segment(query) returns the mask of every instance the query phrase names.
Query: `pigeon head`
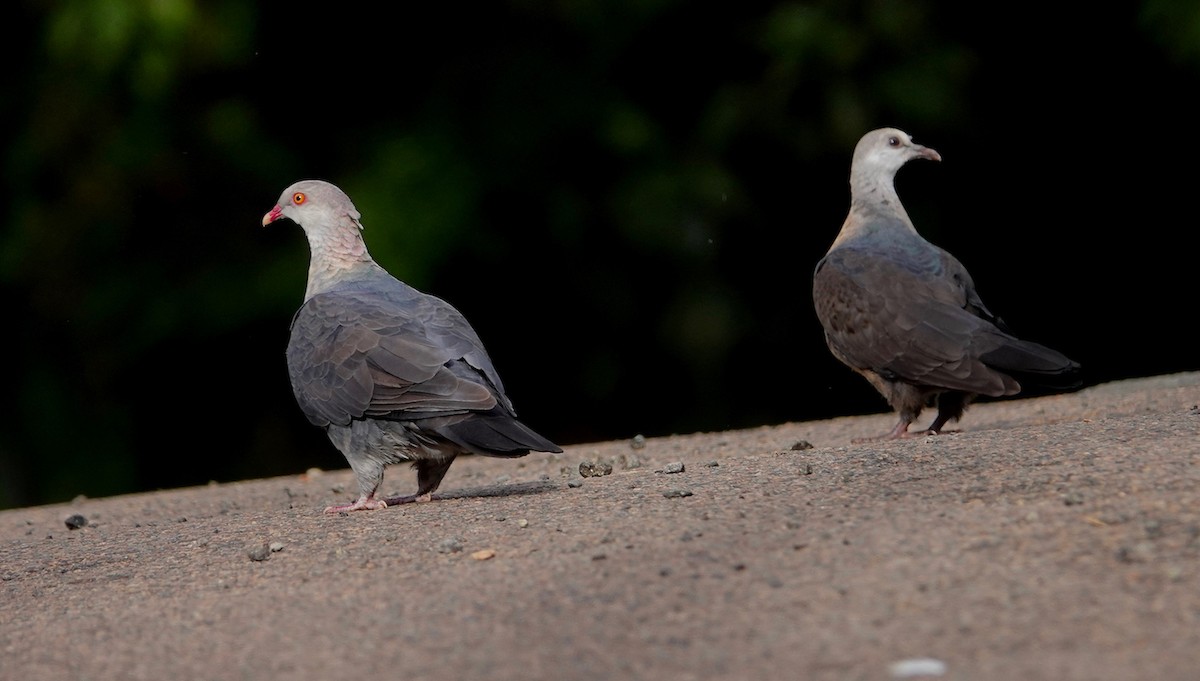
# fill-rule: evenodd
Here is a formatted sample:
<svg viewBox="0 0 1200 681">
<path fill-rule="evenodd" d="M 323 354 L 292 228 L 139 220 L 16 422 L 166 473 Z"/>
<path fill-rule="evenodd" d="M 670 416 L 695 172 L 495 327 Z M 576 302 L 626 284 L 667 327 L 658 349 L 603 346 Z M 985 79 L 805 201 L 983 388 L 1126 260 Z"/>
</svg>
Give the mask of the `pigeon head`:
<svg viewBox="0 0 1200 681">
<path fill-rule="evenodd" d="M 277 203 L 261 220 L 264 227 L 282 218 L 288 218 L 300 225 L 309 243 L 311 255 L 305 300 L 338 285 L 352 272 L 370 271 L 378 268 L 369 254 L 361 233 L 360 215 L 347 195 L 333 184 L 318 180 L 302 180 L 285 189 Z"/>
<path fill-rule="evenodd" d="M 884 174 L 894 176 L 897 171 L 910 160 L 921 158 L 941 162 L 941 156 L 937 151 L 913 142 L 911 137 L 903 131 L 893 128 L 881 128 L 868 133 L 861 138 L 855 149 L 852 167 L 873 169 Z"/>
<path fill-rule="evenodd" d="M 360 214 L 355 208 L 349 197 L 336 186 L 322 180 L 303 180 L 293 184 L 283 191 L 276 206 L 263 217 L 262 224 L 265 226 L 282 218 L 288 218 L 305 228 L 306 231 L 316 228 L 338 226 L 349 223 L 361 230 Z"/>
</svg>

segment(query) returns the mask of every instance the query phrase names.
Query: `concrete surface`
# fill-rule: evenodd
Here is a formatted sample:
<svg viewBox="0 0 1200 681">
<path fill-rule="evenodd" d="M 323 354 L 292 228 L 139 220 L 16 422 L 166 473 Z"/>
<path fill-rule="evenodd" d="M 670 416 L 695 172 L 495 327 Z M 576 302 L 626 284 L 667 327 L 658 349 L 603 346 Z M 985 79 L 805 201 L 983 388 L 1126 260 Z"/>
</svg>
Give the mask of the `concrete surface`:
<svg viewBox="0 0 1200 681">
<path fill-rule="evenodd" d="M 354 496 L 349 471 L 332 447 L 326 472 L 0 511 L 0 679 L 657 679 L 734 679 L 1179 680 L 1200 678 L 1200 376 L 1188 373 L 1105 384 L 1067 395 L 976 404 L 953 434 L 878 444 L 851 444 L 852 438 L 886 432 L 894 420 L 886 413 L 761 428 L 571 446 L 562 455 L 533 454 L 520 460 L 462 458 L 450 470 L 438 501 L 340 516 L 321 514 L 325 506 Z M 384 492 L 409 492 L 415 475 L 404 466 L 388 469 Z M 580 478 L 580 463 L 611 464 L 611 475 Z M 88 524 L 68 530 L 67 520 L 78 513 Z"/>
</svg>

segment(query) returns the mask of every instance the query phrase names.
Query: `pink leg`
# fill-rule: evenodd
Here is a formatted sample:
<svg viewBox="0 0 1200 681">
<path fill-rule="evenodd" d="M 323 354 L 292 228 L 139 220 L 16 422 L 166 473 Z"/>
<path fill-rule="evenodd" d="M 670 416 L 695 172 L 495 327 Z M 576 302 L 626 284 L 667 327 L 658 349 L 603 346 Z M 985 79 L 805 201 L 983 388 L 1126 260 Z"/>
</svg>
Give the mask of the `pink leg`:
<svg viewBox="0 0 1200 681">
<path fill-rule="evenodd" d="M 336 513 L 363 510 L 374 510 L 386 508 L 390 504 L 386 500 L 376 499 L 373 494 L 370 495 L 361 495 L 355 502 L 348 504 L 330 506 L 324 509 L 324 513 Z"/>
<path fill-rule="evenodd" d="M 860 443 L 875 442 L 924 436 L 928 432 L 911 433 L 907 431 L 911 421 L 901 419 L 892 430 L 885 434 L 880 436 L 853 439 L 852 443 Z"/>
</svg>

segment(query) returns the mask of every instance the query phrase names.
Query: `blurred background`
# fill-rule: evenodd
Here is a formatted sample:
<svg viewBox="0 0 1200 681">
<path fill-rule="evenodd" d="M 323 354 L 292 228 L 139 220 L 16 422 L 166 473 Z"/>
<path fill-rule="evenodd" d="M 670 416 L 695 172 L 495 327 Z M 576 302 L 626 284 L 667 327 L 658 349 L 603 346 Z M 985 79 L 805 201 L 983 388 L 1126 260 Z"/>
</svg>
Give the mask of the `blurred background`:
<svg viewBox="0 0 1200 681">
<path fill-rule="evenodd" d="M 896 125 L 943 154 L 943 163 L 910 163 L 896 184 L 919 230 L 968 265 L 984 300 L 1021 335 L 1059 349 L 1084 365 L 1087 384 L 1198 369 L 1195 334 L 1197 239 L 1200 3 L 1155 0 L 1065 8 L 912 0 L 714 3 L 677 0 L 500 0 L 484 3 L 377 3 L 374 10 L 234 0 L 20 0 L 7 6 L 3 34 L 9 55 L 0 100 L 3 187 L 0 258 L 5 372 L 0 450 L 0 508 L 298 472 L 311 466 L 344 469 L 345 460 L 295 406 L 283 361 L 289 322 L 304 293 L 308 253 L 300 228 L 287 220 L 262 229 L 259 222 L 289 184 L 304 177 L 332 180 L 356 201 L 372 255 L 395 275 L 454 304 L 474 323 L 525 422 L 560 444 L 738 428 L 888 410 L 877 392 L 829 355 L 811 305 L 811 270 L 835 237 L 848 206 L 847 174 L 854 144 L 867 129 Z"/>
</svg>

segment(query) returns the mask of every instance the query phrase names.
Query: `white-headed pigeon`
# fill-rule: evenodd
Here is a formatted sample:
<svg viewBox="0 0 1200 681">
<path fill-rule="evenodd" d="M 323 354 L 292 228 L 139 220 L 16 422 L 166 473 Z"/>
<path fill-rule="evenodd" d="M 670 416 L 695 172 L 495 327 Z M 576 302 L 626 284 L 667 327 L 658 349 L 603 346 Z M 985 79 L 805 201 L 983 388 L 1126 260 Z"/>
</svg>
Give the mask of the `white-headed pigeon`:
<svg viewBox="0 0 1200 681">
<path fill-rule="evenodd" d="M 292 389 L 301 409 L 312 423 L 325 429 L 334 446 L 345 456 L 356 476 L 360 494 L 355 502 L 325 508 L 326 513 L 371 509 L 431 498 L 458 453 L 470 453 L 498 457 L 521 457 L 532 451 L 561 452 L 560 448 L 519 421 L 481 340 L 462 314 L 443 300 L 423 293 L 393 277 L 370 257 L 361 234 L 360 214 L 340 188 L 321 180 L 304 180 L 289 186 L 262 220 L 264 226 L 286 216 L 301 226 L 308 238 L 311 256 L 304 302 L 294 317 L 286 356 Z M 376 496 L 387 464 L 410 461 L 417 470 L 417 493 L 387 499 Z"/>
<path fill-rule="evenodd" d="M 894 428 L 878 440 L 940 433 L 947 422 L 959 420 L 969 403 L 979 395 L 1004 396 L 1019 393 L 1022 380 L 1055 388 L 1077 388 L 1079 365 L 1056 350 L 1015 337 L 1007 326 L 984 306 L 966 269 L 953 255 L 923 239 L 916 231 L 894 188 L 895 175 L 910 159 L 942 160 L 938 152 L 916 143 L 902 130 L 883 128 L 866 133 L 855 147 L 850 174 L 851 202 L 848 215 L 830 249 L 814 268 L 813 301 L 830 351 L 839 360 L 866 378 L 884 397 L 900 417 Z M 909 426 L 936 398 L 937 416 L 926 431 L 909 433 Z"/>
</svg>

